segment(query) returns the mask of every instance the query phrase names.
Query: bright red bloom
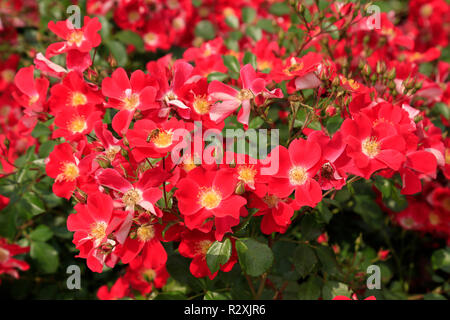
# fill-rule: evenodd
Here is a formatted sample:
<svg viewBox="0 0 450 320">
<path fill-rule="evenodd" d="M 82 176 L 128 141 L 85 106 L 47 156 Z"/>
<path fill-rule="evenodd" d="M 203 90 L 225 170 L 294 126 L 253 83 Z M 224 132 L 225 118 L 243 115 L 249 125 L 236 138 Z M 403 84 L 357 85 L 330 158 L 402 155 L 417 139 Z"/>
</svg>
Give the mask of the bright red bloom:
<svg viewBox="0 0 450 320">
<path fill-rule="evenodd" d="M 49 100 L 51 110 L 53 115 L 57 115 L 59 111 L 71 109 L 82 110 L 86 109 L 90 112 L 93 111 L 94 106 L 103 103 L 103 99 L 98 89 L 94 86 L 87 83 L 81 76 L 74 72 L 69 72 L 64 78 L 61 83 L 54 85 L 51 89 L 51 96 Z"/>
<path fill-rule="evenodd" d="M 212 280 L 217 276 L 218 272 L 212 274 L 206 262 L 206 255 L 209 248 L 215 241 L 215 236 L 211 233 L 206 234 L 198 231 L 191 232 L 187 232 L 183 234 L 182 240 L 178 248 L 181 255 L 193 259 L 190 264 L 190 271 L 193 276 L 200 278 L 208 276 Z M 225 264 L 220 267 L 220 270 L 224 272 L 230 272 L 237 260 L 237 255 L 234 249 L 230 259 Z"/>
<path fill-rule="evenodd" d="M 107 256 L 115 249 L 116 241 L 110 237 L 111 233 L 117 229 L 125 218 L 126 212 L 122 211 L 113 211 L 113 201 L 108 195 L 98 192 L 88 196 L 87 204 L 78 203 L 75 207 L 76 213 L 69 215 L 67 222 L 67 227 L 69 231 L 75 231 L 73 242 L 80 251 L 77 257 L 86 258 L 88 267 L 95 272 L 102 272 L 103 266 L 106 262 L 110 266 L 114 266 L 115 260 L 108 261 Z"/>
<path fill-rule="evenodd" d="M 34 117 L 34 121 L 38 120 L 36 118 L 37 113 L 44 111 L 44 103 L 46 102 L 47 94 L 47 90 L 49 85 L 49 81 L 47 79 L 43 78 L 34 79 L 34 66 L 23 68 L 18 71 L 14 79 L 14 83 L 18 90 L 12 94 L 17 102 L 25 108 L 25 114 L 29 117 Z"/>
<path fill-rule="evenodd" d="M 163 157 L 175 147 L 179 143 L 183 140 L 183 138 L 188 132 L 185 128 L 184 122 L 180 121 L 173 117 L 168 121 L 157 124 L 151 120 L 144 119 L 136 122 L 133 129 L 129 130 L 126 136 L 133 150 L 132 152 L 137 161 L 141 161 L 148 157 L 153 158 L 159 158 Z"/>
<path fill-rule="evenodd" d="M 114 190 L 120 192 L 123 205 L 128 210 L 134 210 L 137 205 L 152 213 L 152 214 L 160 216 L 161 212 L 156 210 L 154 204 L 161 198 L 163 194 L 161 190 L 157 188 L 165 180 L 166 174 L 157 169 L 147 170 L 134 185 L 113 169 L 108 168 L 101 171 L 97 176 L 98 182 L 102 185 Z"/>
<path fill-rule="evenodd" d="M 128 281 L 124 278 L 120 277 L 109 290 L 107 285 L 105 285 L 101 286 L 97 292 L 97 295 L 98 299 L 103 300 L 116 300 L 121 299 L 130 294 L 130 290 Z"/>
<path fill-rule="evenodd" d="M 137 258 L 139 254 L 141 254 L 142 264 L 145 268 L 154 269 L 158 269 L 163 266 L 164 266 L 167 260 L 167 254 L 161 243 L 162 237 L 163 226 L 159 224 L 157 219 L 156 219 L 148 213 L 136 214 L 134 226 L 132 224 L 130 235 L 125 241 L 120 250 L 121 261 L 126 264 Z"/>
<path fill-rule="evenodd" d="M 279 171 L 274 175 L 269 184 L 269 189 L 275 195 L 281 198 L 288 197 L 295 189 L 295 199 L 298 205 L 315 207 L 317 203 L 321 201 L 322 197 L 322 193 L 320 185 L 314 178 L 319 168 L 322 152 L 320 146 L 317 142 L 310 140 L 297 139 L 291 142 L 288 150 L 281 146 L 277 147 L 273 152 L 279 152 Z"/>
<path fill-rule="evenodd" d="M 251 105 L 250 101 L 256 97 L 257 95 L 265 90 L 265 80 L 257 77 L 256 72 L 250 64 L 247 65 L 243 66 L 240 72 L 240 78 L 242 82 L 242 89 L 239 91 L 219 81 L 215 80 L 210 83 L 208 89 L 209 96 L 208 97 L 213 103 L 210 112 L 210 118 L 217 123 L 221 122 L 236 110 L 242 105 L 237 118 L 239 122 L 247 126 L 251 109 Z"/>
<path fill-rule="evenodd" d="M 177 198 L 180 211 L 185 217 L 185 224 L 190 230 L 197 229 L 208 231 L 212 228 L 212 221 L 206 222 L 210 217 L 219 218 L 230 218 L 239 220 L 241 207 L 245 205 L 246 199 L 240 196 L 234 194 L 237 183 L 237 178 L 232 169 L 222 169 L 215 171 L 207 171 L 201 167 L 197 167 L 189 172 L 185 178 L 180 180 L 177 185 L 178 189 L 175 193 L 175 197 Z"/>
<path fill-rule="evenodd" d="M 156 89 L 150 85 L 148 77 L 142 71 L 138 70 L 132 73 L 132 74 L 129 80 L 125 70 L 122 68 L 118 68 L 113 72 L 111 77 L 105 78 L 102 83 L 102 91 L 105 96 L 109 97 L 107 107 L 121 109 L 114 117 L 112 121 L 113 128 L 118 134 L 123 135 L 127 132 L 136 110 L 141 110 L 156 109 L 160 107 L 155 103 Z"/>
<path fill-rule="evenodd" d="M 63 137 L 68 141 L 76 140 L 81 139 L 85 139 L 85 135 L 89 134 L 93 129 L 94 124 L 101 119 L 101 111 L 92 112 L 88 109 L 84 109 L 76 110 L 67 109 L 59 112 L 55 118 L 54 124 L 59 128 L 53 132 L 52 137 L 53 139 Z"/>
<path fill-rule="evenodd" d="M 28 247 L 22 247 L 16 244 L 9 244 L 5 238 L 0 238 L 0 274 L 7 274 L 17 279 L 19 278 L 18 270 L 25 271 L 29 269 L 29 265 L 24 261 L 13 258 L 16 254 L 17 255 L 23 254 L 29 252 L 30 248 Z"/>
<path fill-rule="evenodd" d="M 79 159 L 75 156 L 71 145 L 67 143 L 63 143 L 56 146 L 49 156 L 46 165 L 46 172 L 50 177 L 55 179 L 52 190 L 57 196 L 69 199 L 75 189 L 77 184 L 77 180 L 80 176 L 80 171 L 81 171 Z"/>
<path fill-rule="evenodd" d="M 348 146 L 347 151 L 348 156 L 352 158 L 356 167 L 350 172 L 363 177 L 369 179 L 373 172 L 381 169 L 388 168 L 398 171 L 405 160 L 404 149 L 405 151 L 405 142 L 401 135 L 399 136 L 396 129 L 392 124 L 385 122 L 374 127 L 368 117 L 363 114 L 358 114 L 354 120 L 346 119 L 342 125 L 341 129 L 344 139 Z"/>
<path fill-rule="evenodd" d="M 51 21 L 48 24 L 48 28 L 66 41 L 54 43 L 48 46 L 46 53 L 46 57 L 49 58 L 67 52 L 67 57 L 66 64 L 68 69 L 82 72 L 89 67 L 92 63 L 89 51 L 93 48 L 98 46 L 101 41 L 101 37 L 98 33 L 102 26 L 97 17 L 93 18 L 86 16 L 84 18 L 84 26 L 79 29 L 75 28 L 69 20 L 55 22 Z"/>
</svg>

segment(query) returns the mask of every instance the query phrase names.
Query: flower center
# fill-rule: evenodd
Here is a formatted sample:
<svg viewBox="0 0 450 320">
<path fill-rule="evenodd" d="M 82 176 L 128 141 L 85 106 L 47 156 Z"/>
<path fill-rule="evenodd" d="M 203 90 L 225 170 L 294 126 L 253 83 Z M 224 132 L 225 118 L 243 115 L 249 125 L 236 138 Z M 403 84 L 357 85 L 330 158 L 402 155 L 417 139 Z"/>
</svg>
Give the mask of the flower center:
<svg viewBox="0 0 450 320">
<path fill-rule="evenodd" d="M 321 176 L 326 179 L 332 179 L 334 174 L 334 170 L 330 163 L 326 162 L 328 163 L 324 163 L 321 169 Z"/>
<path fill-rule="evenodd" d="M 144 278 L 149 282 L 153 281 L 156 277 L 156 271 L 152 269 L 147 269 L 142 273 Z"/>
<path fill-rule="evenodd" d="M 203 240 L 199 242 L 197 246 L 197 250 L 198 254 L 206 256 L 207 252 L 212 244 L 213 243 L 209 240 Z"/>
<path fill-rule="evenodd" d="M 127 206 L 133 206 L 135 205 L 142 200 L 142 196 L 140 191 L 135 189 L 130 189 L 123 195 L 122 200 Z"/>
<path fill-rule="evenodd" d="M 255 176 L 257 172 L 254 166 L 241 166 L 238 170 L 239 177 L 237 178 L 247 184 L 249 183 L 253 183 L 254 181 Z"/>
<path fill-rule="evenodd" d="M 122 99 L 122 107 L 127 110 L 132 110 L 136 109 L 140 102 L 139 95 L 135 93 L 127 95 Z"/>
<path fill-rule="evenodd" d="M 279 200 L 277 196 L 273 195 L 267 195 L 263 197 L 263 201 L 267 204 L 269 208 L 272 208 L 277 207 Z"/>
<path fill-rule="evenodd" d="M 152 239 L 154 239 L 153 238 L 155 234 L 154 229 L 152 225 L 142 225 L 144 226 L 140 226 L 137 230 L 137 235 L 140 241 L 146 242 Z"/>
<path fill-rule="evenodd" d="M 156 45 L 158 37 L 155 33 L 151 32 L 149 32 L 145 34 L 143 38 L 145 43 L 149 45 Z"/>
<path fill-rule="evenodd" d="M 140 17 L 139 12 L 135 11 L 133 11 L 128 14 L 128 18 L 129 22 L 133 23 L 139 20 Z"/>
<path fill-rule="evenodd" d="M 83 40 L 84 36 L 84 35 L 82 31 L 73 31 L 69 36 L 67 42 L 68 40 L 69 45 L 71 45 L 75 44 L 78 46 L 80 46 Z"/>
<path fill-rule="evenodd" d="M 406 229 L 410 229 L 414 227 L 415 226 L 415 222 L 414 219 L 413 219 L 409 217 L 402 219 L 401 223 Z"/>
<path fill-rule="evenodd" d="M 183 162 L 182 166 L 185 171 L 188 172 L 196 168 L 197 166 L 194 161 L 194 160 L 191 155 L 190 157 L 183 158 Z"/>
<path fill-rule="evenodd" d="M 247 89 L 242 89 L 238 94 L 237 98 L 242 101 L 252 99 L 254 96 L 251 90 Z"/>
<path fill-rule="evenodd" d="M 30 106 L 37 102 L 39 100 L 39 96 L 37 93 L 35 96 L 34 94 L 31 98 L 30 96 L 29 103 Z"/>
<path fill-rule="evenodd" d="M 106 232 L 107 226 L 106 222 L 105 222 L 102 221 L 94 223 L 91 227 L 90 233 L 89 235 L 93 238 L 97 240 L 101 240 L 102 239 L 106 236 Z"/>
<path fill-rule="evenodd" d="M 440 222 L 439 216 L 437 215 L 433 212 L 432 211 L 429 215 L 429 220 L 432 225 L 438 225 Z"/>
<path fill-rule="evenodd" d="M 445 151 L 445 164 L 450 164 L 450 148 L 447 148 Z"/>
<path fill-rule="evenodd" d="M 68 129 L 73 133 L 79 133 L 83 132 L 86 128 L 86 122 L 83 116 L 76 116 L 70 121 L 68 125 Z"/>
<path fill-rule="evenodd" d="M 294 58 L 291 61 L 291 65 L 288 67 L 284 69 L 284 72 L 289 75 L 290 75 L 295 72 L 302 70 L 304 66 L 303 62 L 297 63 Z"/>
<path fill-rule="evenodd" d="M 433 12 L 433 7 L 429 4 L 424 4 L 420 9 L 420 13 L 423 18 L 427 18 L 431 16 Z"/>
<path fill-rule="evenodd" d="M 378 142 L 376 137 L 369 137 L 362 141 L 362 152 L 367 156 L 370 158 L 373 158 L 379 154 L 380 150 L 380 143 Z"/>
<path fill-rule="evenodd" d="M 61 173 L 57 175 L 56 181 L 74 181 L 79 175 L 79 170 L 76 164 L 72 162 L 66 162 L 62 164 Z"/>
<path fill-rule="evenodd" d="M 157 134 L 152 140 L 153 144 L 159 148 L 165 148 L 171 145 L 173 140 L 173 134 L 172 130 L 164 131 L 166 130 L 159 130 Z"/>
<path fill-rule="evenodd" d="M 0 247 L 0 263 L 2 263 L 6 262 L 9 258 L 10 254 L 8 250 L 5 249 Z"/>
<path fill-rule="evenodd" d="M 121 149 L 120 146 L 110 146 L 109 148 L 105 150 L 105 154 L 107 159 L 111 161 L 113 161 L 116 155 L 120 150 Z"/>
<path fill-rule="evenodd" d="M 198 114 L 203 115 L 209 112 L 210 108 L 210 104 L 207 100 L 205 95 L 203 95 L 195 98 L 193 105 L 194 110 L 198 113 Z"/>
<path fill-rule="evenodd" d="M 219 192 L 215 190 L 212 188 L 208 188 L 203 190 L 199 193 L 199 202 L 201 206 L 209 210 L 213 209 L 219 206 L 220 203 L 222 199 L 222 197 Z"/>
<path fill-rule="evenodd" d="M 177 100 L 178 97 L 177 96 L 173 91 L 170 91 L 166 93 L 164 97 L 164 100 L 167 102 L 174 100 Z"/>
<path fill-rule="evenodd" d="M 259 70 L 271 69 L 272 67 L 272 63 L 270 61 L 264 60 L 263 61 L 259 61 L 257 64 Z"/>
<path fill-rule="evenodd" d="M 2 71 L 2 77 L 5 82 L 10 83 L 13 81 L 15 75 L 14 71 L 9 69 L 6 69 Z"/>
<path fill-rule="evenodd" d="M 307 181 L 308 177 L 307 171 L 305 168 L 301 167 L 294 167 L 290 169 L 289 174 L 289 179 L 291 184 L 294 185 L 302 185 Z"/>
<path fill-rule="evenodd" d="M 74 92 L 72 95 L 72 106 L 75 107 L 82 105 L 84 105 L 87 103 L 87 99 L 85 95 L 80 92 Z"/>
<path fill-rule="evenodd" d="M 442 206 L 446 211 L 450 211 L 450 198 L 448 197 L 446 197 L 442 202 Z"/>
</svg>

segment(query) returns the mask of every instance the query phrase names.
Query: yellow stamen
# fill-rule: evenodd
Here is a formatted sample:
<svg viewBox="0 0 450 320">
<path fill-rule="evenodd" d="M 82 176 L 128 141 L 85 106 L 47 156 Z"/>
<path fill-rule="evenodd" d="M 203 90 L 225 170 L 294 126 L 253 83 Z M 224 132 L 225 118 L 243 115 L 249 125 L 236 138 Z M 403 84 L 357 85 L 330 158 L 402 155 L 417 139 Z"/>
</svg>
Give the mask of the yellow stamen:
<svg viewBox="0 0 450 320">
<path fill-rule="evenodd" d="M 139 240 L 145 242 L 146 242 L 154 238 L 155 234 L 155 233 L 154 229 L 152 225 L 142 225 L 144 226 L 140 226 L 137 230 L 137 235 Z"/>
<path fill-rule="evenodd" d="M 73 92 L 72 95 L 71 103 L 73 107 L 76 107 L 81 105 L 85 105 L 87 102 L 87 97 L 83 94 L 80 92 Z"/>
<path fill-rule="evenodd" d="M 107 224 L 105 222 L 101 221 L 102 222 L 97 222 L 92 225 L 91 228 L 89 235 L 93 238 L 97 240 L 99 240 L 103 239 L 106 235 Z"/>
<path fill-rule="evenodd" d="M 153 144 L 159 148 L 165 148 L 171 145 L 173 141 L 173 134 L 172 130 L 170 130 L 166 131 L 161 129 L 158 133 L 152 140 Z"/>
<path fill-rule="evenodd" d="M 77 44 L 75 45 L 80 46 L 84 38 L 84 35 L 82 31 L 81 30 L 79 31 L 73 31 L 69 36 L 68 41 L 69 45 Z"/>
<path fill-rule="evenodd" d="M 376 137 L 369 137 L 362 141 L 362 152 L 367 156 L 370 158 L 373 158 L 379 154 L 380 150 L 380 143 L 378 142 Z"/>
<path fill-rule="evenodd" d="M 135 205 L 142 200 L 142 195 L 140 191 L 135 189 L 130 189 L 123 195 L 122 200 L 127 206 L 133 206 Z"/>
<path fill-rule="evenodd" d="M 209 210 L 213 209 L 219 206 L 220 202 L 221 202 L 222 198 L 221 194 L 219 192 L 212 188 L 207 188 L 202 190 L 201 190 L 198 196 L 199 198 L 199 202 L 201 206 Z"/>
<path fill-rule="evenodd" d="M 308 177 L 307 171 L 305 168 L 301 167 L 294 167 L 290 169 L 289 174 L 289 179 L 291 184 L 294 185 L 302 185 L 307 181 Z"/>
<path fill-rule="evenodd" d="M 79 175 L 79 170 L 76 164 L 72 162 L 64 162 L 62 165 L 61 169 L 61 173 L 57 175 L 56 181 L 69 181 L 67 182 L 74 181 Z"/>
<path fill-rule="evenodd" d="M 83 132 L 86 128 L 87 127 L 85 119 L 83 116 L 76 116 L 69 122 L 67 126 L 69 130 L 73 133 L 79 133 Z"/>
<path fill-rule="evenodd" d="M 194 101 L 193 106 L 194 109 L 198 114 L 203 115 L 209 112 L 211 106 L 209 102 L 207 100 L 205 95 L 200 95 L 202 96 L 196 96 Z"/>
</svg>

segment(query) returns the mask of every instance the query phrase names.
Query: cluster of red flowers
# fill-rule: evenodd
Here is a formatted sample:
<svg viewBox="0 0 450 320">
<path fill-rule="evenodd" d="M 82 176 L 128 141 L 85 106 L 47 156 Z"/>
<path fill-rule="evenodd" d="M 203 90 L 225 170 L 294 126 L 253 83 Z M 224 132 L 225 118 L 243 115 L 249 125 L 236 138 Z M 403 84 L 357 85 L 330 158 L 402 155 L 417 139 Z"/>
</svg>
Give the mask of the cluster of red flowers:
<svg viewBox="0 0 450 320">
<path fill-rule="evenodd" d="M 0 237 L 0 275 L 7 274 L 17 279 L 19 276 L 18 270 L 25 271 L 29 269 L 29 265 L 24 261 L 13 258 L 14 256 L 22 254 L 29 252 L 30 248 L 28 247 L 22 247 L 16 244 L 9 244 L 6 239 Z"/>
<path fill-rule="evenodd" d="M 1 117 L 0 147 L 5 150 L 8 143 L 8 156 L 0 158 L 5 173 L 18 154 L 36 141 L 28 134 L 39 120 L 54 119 L 52 137 L 64 141 L 55 147 L 46 161 L 46 173 L 54 179 L 53 192 L 60 197 L 77 199 L 76 213 L 68 215 L 67 228 L 74 233 L 73 242 L 91 270 L 102 273 L 104 266 L 113 267 L 120 261 L 129 267 L 111 290 L 103 286 L 98 293 L 100 298 L 118 298 L 132 294 L 131 288 L 147 295 L 154 287 L 161 288 L 167 279 L 165 242 L 179 242 L 179 254 L 192 259 L 190 270 L 195 277 L 215 277 L 206 264 L 206 254 L 213 242 L 230 236 L 243 217 L 262 216 L 261 231 L 265 234 L 286 232 L 296 211 L 303 206 L 315 207 L 322 199 L 324 190 L 340 190 L 351 176 L 369 179 L 376 173 L 386 177 L 401 176 L 402 194 L 410 195 L 408 208 L 394 217 L 405 228 L 437 232 L 450 239 L 450 188 L 432 181 L 440 174 L 449 175 L 449 144 L 442 137 L 442 131 L 427 118 L 422 106 L 431 107 L 438 102 L 450 103 L 450 86 L 446 81 L 450 64 L 439 61 L 439 73 L 432 79 L 419 72 L 419 64 L 437 59 L 448 40 L 448 29 L 439 28 L 440 38 L 424 39 L 421 34 L 437 27 L 436 20 L 448 21 L 450 12 L 444 0 L 410 2 L 412 15 L 403 26 L 394 26 L 388 14 L 381 14 L 380 29 L 367 29 L 367 18 L 361 17 L 350 27 L 347 22 L 357 11 L 352 3 L 342 6 L 335 2 L 331 7 L 342 18 L 334 22 L 338 30 L 345 28 L 348 36 L 340 42 L 305 25 L 303 31 L 311 37 L 308 47 L 320 49 L 323 40 L 332 51 L 329 55 L 313 52 L 286 55 L 275 35 L 268 33 L 260 40 L 242 39 L 240 52 L 229 50 L 220 37 L 185 50 L 183 58 L 175 61 L 170 54 L 148 63 L 146 72 L 137 70 L 129 74 L 120 67 L 98 84 L 86 79 L 86 70 L 92 65 L 91 50 L 101 44 L 99 19 L 86 17 L 80 30 L 66 21 L 50 22 L 48 28 L 63 40 L 50 45 L 44 55 L 38 53 L 32 66 L 20 69 L 14 77 L 14 100 L 8 94 L 1 94 L 1 107 L 21 105 L 25 118 L 12 107 L 7 117 Z M 278 159 L 279 169 L 272 175 L 262 174 L 266 161 L 228 152 L 232 162 L 227 164 L 203 163 L 203 154 L 185 153 L 178 163 L 170 156 L 185 139 L 178 131 L 194 133 L 194 121 L 202 121 L 201 138 L 207 129 L 223 130 L 225 120 L 234 114 L 246 130 L 253 115 L 264 115 L 274 103 L 294 109 L 310 107 L 319 121 L 336 114 L 344 120 L 341 127 L 331 135 L 323 124 L 320 130 L 306 129 L 293 136 L 288 146 L 278 146 L 268 155 L 268 159 Z M 166 49 L 175 44 L 189 46 L 192 42 L 192 34 L 188 34 L 186 26 L 213 12 L 219 22 L 230 12 L 239 17 L 243 5 L 258 9 L 260 2 L 219 1 L 220 5 L 214 6 L 212 1 L 203 1 L 200 8 L 194 8 L 191 1 L 122 1 L 88 1 L 88 12 L 104 14 L 114 5 L 114 19 L 121 28 L 133 30 L 141 34 L 148 50 Z M 241 63 L 240 77 L 226 83 L 216 80 L 208 82 L 207 76 L 215 72 L 227 72 L 222 55 L 232 55 Z M 2 79 L 0 86 L 11 86 L 18 58 L 12 56 L 0 65 Z M 319 97 L 330 98 L 325 106 L 304 106 L 298 90 L 315 89 Z M 233 239 L 232 257 L 219 270 L 226 272 L 238 261 Z M 52 56 L 66 54 L 66 68 L 49 61 Z M 364 77 L 347 78 L 342 70 L 359 70 Z M 286 30 L 290 25 L 289 14 L 275 21 Z M 246 50 L 256 57 L 255 65 L 243 63 Z M 345 42 L 351 42 L 353 60 L 348 62 Z M 422 191 L 422 181 L 426 181 L 421 200 L 412 195 Z M 220 31 L 227 31 L 227 24 L 216 23 Z M 268 17 L 262 5 L 257 15 Z M 111 126 L 105 124 L 111 116 Z"/>
</svg>

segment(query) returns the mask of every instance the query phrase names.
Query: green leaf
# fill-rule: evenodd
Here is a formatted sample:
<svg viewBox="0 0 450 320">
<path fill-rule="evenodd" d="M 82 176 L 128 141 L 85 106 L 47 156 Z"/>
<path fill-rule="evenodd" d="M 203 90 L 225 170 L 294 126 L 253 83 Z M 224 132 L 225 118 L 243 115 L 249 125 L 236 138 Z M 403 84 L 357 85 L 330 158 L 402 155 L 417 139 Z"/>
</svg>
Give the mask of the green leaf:
<svg viewBox="0 0 450 320">
<path fill-rule="evenodd" d="M 253 53 L 249 52 L 247 52 L 244 54 L 243 63 L 244 65 L 249 64 L 251 64 L 255 70 L 257 68 L 257 64 L 256 57 Z"/>
<path fill-rule="evenodd" d="M 54 147 L 58 144 L 57 141 L 53 140 L 48 140 L 50 141 L 46 141 L 40 145 L 38 154 L 40 158 L 45 158 L 53 151 Z"/>
<path fill-rule="evenodd" d="M 340 127 L 343 121 L 343 119 L 338 115 L 339 116 L 334 116 L 328 119 L 326 123 L 326 126 L 327 130 L 330 134 L 334 134 Z"/>
<path fill-rule="evenodd" d="M 221 266 L 225 264 L 229 259 L 231 255 L 232 247 L 231 242 L 229 238 L 226 238 L 223 242 L 215 241 L 209 248 L 206 255 L 206 259 L 208 267 L 213 274 L 219 270 Z"/>
<path fill-rule="evenodd" d="M 318 258 L 322 265 L 322 270 L 327 273 L 332 275 L 336 275 L 338 272 L 338 267 L 335 255 L 332 249 L 331 248 L 326 246 L 320 245 L 315 248 L 316 253 Z"/>
<path fill-rule="evenodd" d="M 238 29 L 239 27 L 239 18 L 234 15 L 228 15 L 227 17 L 226 15 L 225 21 L 228 26 L 233 29 Z"/>
<path fill-rule="evenodd" d="M 224 55 L 222 57 L 224 64 L 230 72 L 239 74 L 240 70 L 240 65 L 238 60 L 235 56 L 231 55 Z"/>
<path fill-rule="evenodd" d="M 249 7 L 244 7 L 242 10 L 242 18 L 243 22 L 248 24 L 251 23 L 252 23 L 256 16 L 256 12 L 253 8 Z"/>
<path fill-rule="evenodd" d="M 339 295 L 344 295 L 342 296 L 350 297 L 351 293 L 347 285 L 343 283 L 335 281 L 329 281 L 324 284 L 324 285 L 322 289 L 322 298 L 325 300 L 331 300 L 335 297 Z"/>
<path fill-rule="evenodd" d="M 38 266 L 41 271 L 45 273 L 54 273 L 58 269 L 59 263 L 59 259 L 57 251 L 50 245 L 44 242 L 37 241 L 33 241 L 31 244 L 30 253 L 31 257 L 36 260 Z"/>
<path fill-rule="evenodd" d="M 27 210 L 29 210 L 32 215 L 36 215 L 41 213 L 45 211 L 45 209 L 43 201 L 34 193 L 29 192 L 24 194 L 22 199 L 27 203 Z"/>
<path fill-rule="evenodd" d="M 256 25 L 263 30 L 270 33 L 274 33 L 275 32 L 275 28 L 271 19 L 259 19 Z"/>
<path fill-rule="evenodd" d="M 238 254 L 239 262 L 241 266 L 245 273 L 251 276 L 259 276 L 264 273 L 267 272 L 272 265 L 273 261 L 273 254 L 270 248 L 265 244 L 259 242 L 253 239 L 245 239 L 237 240 L 236 245 L 236 249 Z"/>
<path fill-rule="evenodd" d="M 246 28 L 246 32 L 247 36 L 251 37 L 253 40 L 258 41 L 262 38 L 262 32 L 261 28 L 260 28 L 256 26 L 250 25 Z"/>
<path fill-rule="evenodd" d="M 53 236 L 53 234 L 52 230 L 48 227 L 44 225 L 39 225 L 36 229 L 31 232 L 30 235 L 31 240 L 36 241 L 46 242 L 48 240 Z"/>
<path fill-rule="evenodd" d="M 50 129 L 48 129 L 48 127 L 43 124 L 39 122 L 38 122 L 33 130 L 31 134 L 33 138 L 46 137 L 50 137 L 51 133 Z"/>
<path fill-rule="evenodd" d="M 203 21 L 198 22 L 195 28 L 195 35 L 199 37 L 203 38 L 207 40 L 210 40 L 214 39 L 215 35 L 215 29 L 211 22 L 207 20 L 201 20 Z"/>
<path fill-rule="evenodd" d="M 264 120 L 260 117 L 255 117 L 251 119 L 249 123 L 249 128 L 251 129 L 255 129 L 260 127 L 264 124 Z"/>
<path fill-rule="evenodd" d="M 228 300 L 231 298 L 227 293 L 223 293 L 211 291 L 207 291 L 205 295 L 204 296 L 204 300 Z"/>
<path fill-rule="evenodd" d="M 290 9 L 289 5 L 285 2 L 278 2 L 276 3 L 275 3 L 270 7 L 269 12 L 275 15 L 280 16 L 285 15 L 290 13 Z"/>
<path fill-rule="evenodd" d="M 130 30 L 123 30 L 116 33 L 115 36 L 116 39 L 124 43 L 129 45 L 133 45 L 138 51 L 143 51 L 144 47 L 144 43 L 142 37 L 136 33 Z"/>
<path fill-rule="evenodd" d="M 303 277 L 307 276 L 313 269 L 317 262 L 317 258 L 315 254 L 313 249 L 309 246 L 305 244 L 298 245 L 293 254 L 293 263 L 298 273 Z"/>
<path fill-rule="evenodd" d="M 226 74 L 219 72 L 212 72 L 214 73 L 210 73 L 207 78 L 208 82 L 210 82 L 214 80 L 220 81 L 222 82 L 226 80 L 229 76 Z"/>
<path fill-rule="evenodd" d="M 123 67 L 125 66 L 128 61 L 128 57 L 125 46 L 121 42 L 117 41 L 109 41 L 105 43 L 107 44 L 106 45 L 115 59 L 116 59 L 118 66 Z"/>
<path fill-rule="evenodd" d="M 431 259 L 431 263 L 434 270 L 440 269 L 450 273 L 450 248 L 448 247 L 446 248 L 440 249 L 434 252 L 433 253 Z"/>
<path fill-rule="evenodd" d="M 298 294 L 298 299 L 303 300 L 318 300 L 321 294 L 321 287 L 322 283 L 321 279 L 315 276 L 310 276 L 307 281 L 302 283 L 300 286 Z"/>
<path fill-rule="evenodd" d="M 318 210 L 320 214 L 320 219 L 325 223 L 329 223 L 329 222 L 333 216 L 333 214 L 329 209 L 325 201 L 321 201 L 316 207 Z"/>
<path fill-rule="evenodd" d="M 302 237 L 303 240 L 307 240 L 308 241 L 317 239 L 317 238 L 322 232 L 321 227 L 317 221 L 315 215 L 313 214 L 306 214 L 302 219 L 300 225 L 300 230 Z"/>
<path fill-rule="evenodd" d="M 424 295 L 424 300 L 446 300 L 448 299 L 444 296 L 440 294 L 434 293 L 428 293 Z"/>
<path fill-rule="evenodd" d="M 181 292 L 165 292 L 157 295 L 154 299 L 155 300 L 185 300 L 188 298 Z"/>
<path fill-rule="evenodd" d="M 445 119 L 449 120 L 450 118 L 450 107 L 446 104 L 441 102 L 437 102 L 433 108 L 433 112 L 438 113 L 436 114 L 442 115 Z"/>
</svg>

